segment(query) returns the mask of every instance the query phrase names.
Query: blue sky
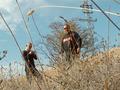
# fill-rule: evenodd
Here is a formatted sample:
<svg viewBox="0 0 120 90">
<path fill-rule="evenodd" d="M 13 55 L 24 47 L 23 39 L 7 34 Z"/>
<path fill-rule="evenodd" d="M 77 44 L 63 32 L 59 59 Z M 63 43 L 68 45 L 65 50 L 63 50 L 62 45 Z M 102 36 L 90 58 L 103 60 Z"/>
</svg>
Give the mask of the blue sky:
<svg viewBox="0 0 120 90">
<path fill-rule="evenodd" d="M 44 35 L 51 33 L 49 26 L 50 23 L 56 21 L 61 21 L 63 20 L 59 19 L 59 16 L 63 16 L 68 19 L 75 17 L 83 17 L 84 19 L 84 15 L 81 10 L 75 9 L 56 8 L 40 8 L 38 7 L 43 6 L 56 5 L 60 6 L 79 7 L 82 3 L 83 0 L 18 0 L 18 3 L 19 1 L 23 13 L 26 20 L 27 20 L 28 16 L 26 15 L 30 8 L 38 8 L 40 9 L 35 12 L 34 14 L 35 20 L 39 28 L 40 32 Z M 15 0 L 0 0 L 0 9 L 3 15 L 12 29 L 20 45 L 22 50 L 24 49 L 26 43 L 30 40 L 25 30 L 25 27 L 21 16 L 16 3 Z M 5 57 L 3 61 L 0 61 L 0 65 L 2 65 L 6 66 L 11 62 L 17 61 L 19 62 L 23 62 L 19 51 L 12 37 L 8 31 L 4 23 L 0 17 L 0 51 L 4 50 L 8 50 L 8 53 L 6 59 Z M 97 18 L 97 22 L 94 23 L 95 28 L 94 30 L 99 34 L 106 39 L 107 39 L 108 21 L 106 17 L 101 13 L 98 12 L 94 12 L 92 16 L 93 16 L 94 19 Z M 114 2 L 112 1 L 114 0 L 93 0 L 104 10 L 109 10 L 109 8 L 114 12 L 120 12 L 119 7 L 120 9 L 120 5 Z M 32 37 L 35 43 L 40 40 L 37 32 L 36 31 L 31 19 L 31 17 L 28 23 L 30 30 L 31 34 L 32 32 Z M 116 44 L 115 39 L 119 37 L 116 35 L 120 32 L 111 24 L 110 25 L 110 41 L 114 44 L 115 42 Z M 120 17 L 111 15 L 110 16 L 115 23 L 120 27 Z M 42 62 L 46 63 L 46 60 L 42 60 Z M 96 10 L 96 8 L 93 4 L 93 8 L 95 8 Z M 90 3 L 92 4 L 91 1 Z"/>
</svg>

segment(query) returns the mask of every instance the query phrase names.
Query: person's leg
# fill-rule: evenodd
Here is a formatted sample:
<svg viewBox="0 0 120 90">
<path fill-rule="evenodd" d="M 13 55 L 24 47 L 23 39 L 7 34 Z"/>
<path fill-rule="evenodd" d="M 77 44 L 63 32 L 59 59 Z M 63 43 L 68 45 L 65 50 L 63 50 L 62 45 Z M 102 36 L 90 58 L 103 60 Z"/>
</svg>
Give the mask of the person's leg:
<svg viewBox="0 0 120 90">
<path fill-rule="evenodd" d="M 32 72 L 35 77 L 36 77 L 39 82 L 41 82 L 42 78 L 42 76 L 38 70 L 37 70 L 34 66 L 32 71 L 34 72 Z"/>
<path fill-rule="evenodd" d="M 31 77 L 30 71 L 26 65 L 25 64 L 25 69 L 27 81 L 31 84 L 32 80 L 32 75 Z"/>
<path fill-rule="evenodd" d="M 67 67 L 66 69 L 68 70 L 72 65 L 72 56 L 71 52 L 66 52 L 66 55 Z"/>
<path fill-rule="evenodd" d="M 69 53 L 67 50 L 66 54 L 65 58 L 66 56 L 66 60 L 69 64 L 70 62 L 70 51 Z"/>
</svg>

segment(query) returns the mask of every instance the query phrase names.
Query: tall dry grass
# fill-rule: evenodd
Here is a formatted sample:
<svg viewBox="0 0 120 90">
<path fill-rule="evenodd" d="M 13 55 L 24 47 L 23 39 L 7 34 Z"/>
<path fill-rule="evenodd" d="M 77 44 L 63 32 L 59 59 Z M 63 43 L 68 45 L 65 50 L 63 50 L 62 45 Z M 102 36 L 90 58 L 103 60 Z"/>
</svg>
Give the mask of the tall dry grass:
<svg viewBox="0 0 120 90">
<path fill-rule="evenodd" d="M 43 72 L 45 75 L 47 79 L 45 83 L 46 83 L 47 87 L 48 90 L 120 90 L 120 48 L 114 48 L 109 51 L 101 53 L 99 53 L 94 56 L 90 57 L 85 60 L 74 59 L 72 62 L 72 66 L 68 69 L 66 68 L 70 65 L 64 61 L 61 61 L 53 66 L 53 68 L 52 68 Z M 29 84 L 24 76 L 22 77 L 15 77 L 10 80 L 5 80 L 0 81 L 0 90 L 39 90 L 39 88 L 37 86 L 37 85 L 33 79 L 32 85 Z M 39 83 L 41 85 L 42 89 L 43 90 L 45 90 L 44 85 L 45 84 Z"/>
</svg>

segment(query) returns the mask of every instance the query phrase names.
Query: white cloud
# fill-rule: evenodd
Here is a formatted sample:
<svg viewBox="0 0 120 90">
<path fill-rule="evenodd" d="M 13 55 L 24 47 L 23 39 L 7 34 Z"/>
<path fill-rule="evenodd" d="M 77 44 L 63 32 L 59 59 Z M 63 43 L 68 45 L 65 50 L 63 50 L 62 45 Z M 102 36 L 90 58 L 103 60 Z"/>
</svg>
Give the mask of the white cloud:
<svg viewBox="0 0 120 90">
<path fill-rule="evenodd" d="M 0 10 L 8 23 L 10 26 L 11 27 L 15 29 L 16 29 L 17 26 L 21 24 L 22 19 L 20 13 L 18 9 L 18 7 L 16 3 L 16 0 L 0 0 Z M 44 0 L 18 0 L 19 3 L 22 10 L 24 14 L 25 16 L 25 14 L 29 9 L 30 8 L 36 7 L 42 4 L 45 4 Z M 0 17 L 0 30 L 6 29 L 4 24 L 2 23 L 4 23 L 1 19 Z"/>
</svg>

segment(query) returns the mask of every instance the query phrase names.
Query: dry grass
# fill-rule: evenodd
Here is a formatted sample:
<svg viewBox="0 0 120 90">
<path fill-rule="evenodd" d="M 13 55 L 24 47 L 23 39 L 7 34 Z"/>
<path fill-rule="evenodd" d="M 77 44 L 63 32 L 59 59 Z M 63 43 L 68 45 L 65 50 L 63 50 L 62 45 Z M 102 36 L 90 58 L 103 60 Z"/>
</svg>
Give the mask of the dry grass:
<svg viewBox="0 0 120 90">
<path fill-rule="evenodd" d="M 41 86 L 45 88 L 41 90 L 47 90 L 45 89 L 52 90 L 120 90 L 120 48 L 114 48 L 109 51 L 110 52 L 98 53 L 96 56 L 90 57 L 83 61 L 76 59 L 73 61 L 72 65 L 69 70 L 66 70 L 67 65 L 62 63 L 63 64 L 58 64 L 54 67 L 57 69 L 53 69 L 47 70 L 44 72 L 47 77 L 46 76 L 47 81 L 45 82 L 47 86 L 47 88 L 44 87 L 46 86 Z M 0 90 L 39 90 L 37 87 L 36 83 L 33 80 L 33 84 L 31 85 L 28 84 L 24 76 L 19 78 L 10 80 L 3 80 L 0 84 Z M 43 85 L 45 84 L 40 84 Z"/>
</svg>

